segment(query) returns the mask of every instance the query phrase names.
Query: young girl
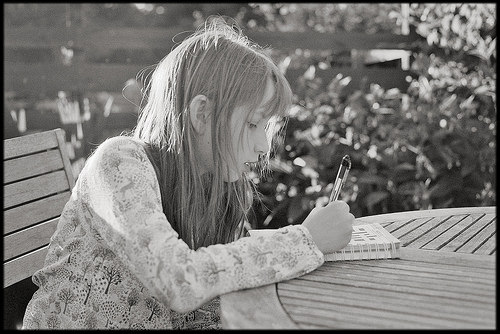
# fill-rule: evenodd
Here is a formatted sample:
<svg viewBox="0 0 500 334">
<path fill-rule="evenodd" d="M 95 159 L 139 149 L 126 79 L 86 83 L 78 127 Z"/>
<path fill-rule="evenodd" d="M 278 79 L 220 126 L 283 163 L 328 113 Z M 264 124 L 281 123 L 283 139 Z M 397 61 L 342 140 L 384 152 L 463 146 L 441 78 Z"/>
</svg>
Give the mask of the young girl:
<svg viewBox="0 0 500 334">
<path fill-rule="evenodd" d="M 272 140 L 277 132 L 277 120 L 283 116 L 291 103 L 291 93 L 288 83 L 275 65 L 259 48 L 223 22 L 216 20 L 181 43 L 160 62 L 152 75 L 147 98 L 133 136 L 120 136 L 109 139 L 100 145 L 88 160 L 64 209 L 50 244 L 44 268 L 34 274 L 33 281 L 39 287 L 28 304 L 22 328 L 100 329 L 121 328 L 165 329 L 170 328 L 220 328 L 218 296 L 235 290 L 255 287 L 293 278 L 314 270 L 324 262 L 323 254 L 343 248 L 351 238 L 353 217 L 346 203 L 338 201 L 312 211 L 303 224 L 283 227 L 271 235 L 243 237 L 243 225 L 253 197 L 253 189 L 246 175 L 250 164 L 268 159 Z"/>
</svg>

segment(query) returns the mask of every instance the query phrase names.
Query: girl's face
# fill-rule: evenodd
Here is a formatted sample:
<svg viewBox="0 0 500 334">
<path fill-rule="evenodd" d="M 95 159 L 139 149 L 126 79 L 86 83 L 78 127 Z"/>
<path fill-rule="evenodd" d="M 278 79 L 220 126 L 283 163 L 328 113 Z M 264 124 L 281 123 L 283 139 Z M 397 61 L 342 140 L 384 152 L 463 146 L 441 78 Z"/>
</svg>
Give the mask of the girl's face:
<svg viewBox="0 0 500 334">
<path fill-rule="evenodd" d="M 267 154 L 270 148 L 265 129 L 270 117 L 264 117 L 266 110 L 263 110 L 263 106 L 274 96 L 275 90 L 272 79 L 268 78 L 264 95 L 260 104 L 253 113 L 249 120 L 247 120 L 247 111 L 243 108 L 236 108 L 231 117 L 231 133 L 232 147 L 236 149 L 234 153 L 236 160 L 236 166 L 230 166 L 230 182 L 238 180 L 244 171 L 249 171 L 249 167 L 246 163 L 258 162 L 259 156 Z"/>
<path fill-rule="evenodd" d="M 256 106 L 255 111 L 249 120 L 247 120 L 248 109 L 237 107 L 232 114 L 230 119 L 231 135 L 228 139 L 231 140 L 231 146 L 234 150 L 234 162 L 229 156 L 226 160 L 229 168 L 229 178 L 228 182 L 233 182 L 239 179 L 244 171 L 248 171 L 250 167 L 246 164 L 259 161 L 259 155 L 265 155 L 270 149 L 265 129 L 270 117 L 264 118 L 263 114 L 265 111 L 262 107 L 266 102 L 274 96 L 275 89 L 271 78 L 268 78 L 264 95 L 260 105 Z M 214 170 L 214 165 L 212 151 L 211 130 L 210 117 L 203 133 L 198 139 L 199 163 L 204 171 L 209 171 Z"/>
</svg>

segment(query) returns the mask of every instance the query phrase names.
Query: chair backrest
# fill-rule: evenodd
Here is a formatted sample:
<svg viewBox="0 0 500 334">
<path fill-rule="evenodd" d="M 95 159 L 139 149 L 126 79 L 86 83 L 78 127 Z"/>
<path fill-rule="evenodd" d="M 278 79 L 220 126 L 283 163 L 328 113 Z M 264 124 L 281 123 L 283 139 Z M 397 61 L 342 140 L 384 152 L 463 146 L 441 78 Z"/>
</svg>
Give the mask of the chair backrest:
<svg viewBox="0 0 500 334">
<path fill-rule="evenodd" d="M 61 128 L 4 140 L 4 234 L 3 238 L 4 246 L 4 288 L 33 275 L 35 271 L 43 267 L 50 239 L 56 229 L 59 217 L 66 203 L 69 199 L 75 182 L 65 143 L 64 132 Z"/>
</svg>

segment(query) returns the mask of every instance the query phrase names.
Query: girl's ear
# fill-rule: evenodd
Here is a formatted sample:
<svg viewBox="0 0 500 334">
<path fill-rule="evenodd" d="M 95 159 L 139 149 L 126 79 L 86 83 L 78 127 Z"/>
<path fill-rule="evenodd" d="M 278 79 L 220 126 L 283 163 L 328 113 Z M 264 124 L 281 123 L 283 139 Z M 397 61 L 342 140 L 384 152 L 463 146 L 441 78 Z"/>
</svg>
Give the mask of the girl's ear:
<svg viewBox="0 0 500 334">
<path fill-rule="evenodd" d="M 189 114 L 191 123 L 193 127 L 198 134 L 204 134 L 206 127 L 208 123 L 208 118 L 210 114 L 209 106 L 209 102 L 207 97 L 203 95 L 197 95 L 192 99 L 190 103 Z"/>
</svg>

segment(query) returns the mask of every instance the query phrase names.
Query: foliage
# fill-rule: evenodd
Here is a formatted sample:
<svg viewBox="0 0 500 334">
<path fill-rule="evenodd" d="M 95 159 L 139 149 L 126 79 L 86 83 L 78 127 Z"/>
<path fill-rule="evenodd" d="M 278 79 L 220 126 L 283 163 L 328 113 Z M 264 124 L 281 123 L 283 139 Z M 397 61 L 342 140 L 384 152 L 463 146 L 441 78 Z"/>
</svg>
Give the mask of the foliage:
<svg viewBox="0 0 500 334">
<path fill-rule="evenodd" d="M 395 89 L 385 90 L 376 84 L 367 83 L 359 90 L 349 94 L 344 91 L 350 79 L 339 75 L 330 82 L 326 92 L 322 90 L 321 79 L 305 73 L 295 90 L 296 101 L 288 121 L 285 143 L 273 162 L 273 174 L 258 184 L 262 201 L 254 206 L 252 223 L 254 227 L 274 228 L 302 222 L 313 207 L 326 204 L 342 155 L 349 154 L 354 164 L 341 196 L 350 206 L 355 216 L 410 210 L 450 207 L 496 205 L 495 151 L 496 123 L 495 91 L 496 69 L 495 7 L 487 5 L 412 4 L 410 12 L 410 22 L 423 41 L 415 45 L 412 68 L 416 75 L 406 93 Z"/>
<path fill-rule="evenodd" d="M 423 138 L 423 150 L 428 164 L 427 168 L 431 175 L 430 196 L 435 207 L 495 205 L 496 174 L 495 150 L 496 124 L 496 32 L 496 4 L 428 5 L 413 4 L 412 9 L 411 21 L 417 28 L 417 32 L 426 38 L 427 43 L 422 45 L 412 69 L 420 75 L 410 88 L 409 93 L 412 98 L 411 109 L 412 117 L 427 117 L 428 131 Z M 434 24 L 439 16 L 440 25 Z"/>
<path fill-rule="evenodd" d="M 342 31 L 371 33 L 378 32 L 392 32 L 399 33 L 398 17 L 393 14 L 400 11 L 401 4 L 393 3 L 378 4 L 364 3 L 341 4 L 333 3 L 253 3 L 251 12 L 244 7 L 240 12 L 242 23 L 248 27 L 266 31 L 298 31 L 315 30 L 321 32 L 329 32 Z"/>
</svg>

